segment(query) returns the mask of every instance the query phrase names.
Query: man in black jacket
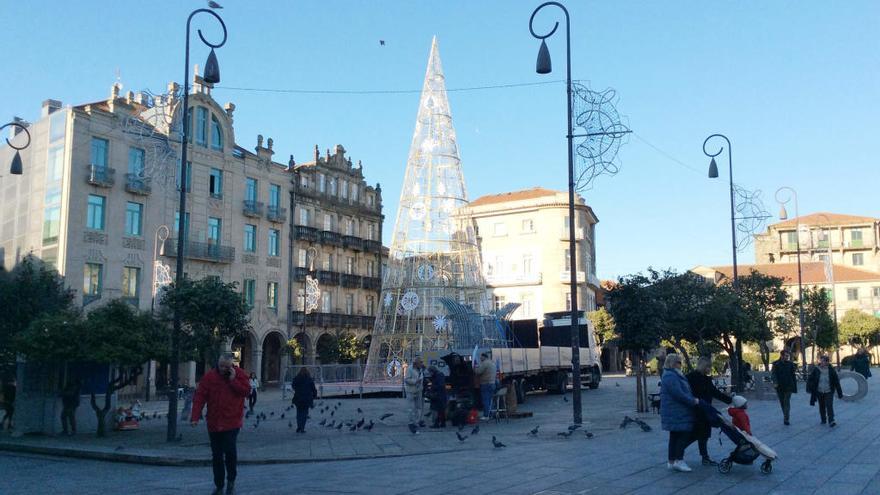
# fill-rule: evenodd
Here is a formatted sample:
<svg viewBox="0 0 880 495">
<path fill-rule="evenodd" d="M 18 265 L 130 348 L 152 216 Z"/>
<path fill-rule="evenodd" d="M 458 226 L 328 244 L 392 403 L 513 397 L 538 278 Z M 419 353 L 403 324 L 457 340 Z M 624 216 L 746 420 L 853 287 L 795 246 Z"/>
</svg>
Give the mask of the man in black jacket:
<svg viewBox="0 0 880 495">
<path fill-rule="evenodd" d="M 727 404 L 732 402 L 732 398 L 717 389 L 709 375 L 711 371 L 711 358 L 704 356 L 699 358 L 695 370 L 686 376 L 691 388 L 692 394 L 697 398 L 702 400 L 711 405 L 713 399 L 717 399 Z M 693 431 L 698 443 L 699 451 L 702 457 L 702 465 L 718 465 L 710 457 L 708 453 L 708 440 L 711 434 L 711 427 L 702 413 L 697 413 Z"/>
<path fill-rule="evenodd" d="M 810 405 L 813 406 L 818 399 L 821 422 L 824 425 L 827 421 L 830 427 L 835 427 L 834 412 L 833 405 L 835 391 L 839 399 L 843 397 L 838 375 L 832 366 L 830 366 L 830 358 L 826 355 L 822 355 L 818 366 L 814 367 L 809 376 L 807 382 L 807 392 L 811 393 Z"/>
<path fill-rule="evenodd" d="M 790 404 L 790 399 L 792 394 L 797 392 L 797 381 L 795 373 L 795 365 L 790 360 L 790 353 L 786 350 L 780 351 L 780 358 L 772 363 L 771 374 L 773 383 L 776 390 L 777 394 L 784 417 L 784 424 L 789 426 Z"/>
</svg>

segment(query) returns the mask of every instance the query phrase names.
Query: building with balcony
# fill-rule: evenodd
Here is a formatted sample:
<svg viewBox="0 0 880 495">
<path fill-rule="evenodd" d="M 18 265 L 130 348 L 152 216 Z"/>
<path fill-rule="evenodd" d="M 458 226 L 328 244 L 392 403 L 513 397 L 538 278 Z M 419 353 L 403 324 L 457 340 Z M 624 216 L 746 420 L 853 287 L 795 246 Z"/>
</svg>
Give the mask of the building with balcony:
<svg viewBox="0 0 880 495">
<path fill-rule="evenodd" d="M 544 313 L 570 309 L 570 278 L 568 192 L 534 188 L 526 190 L 483 196 L 472 201 L 463 213 L 472 216 L 476 224 L 485 279 L 496 309 L 513 301 L 521 305 L 513 315 L 513 319 L 540 319 Z M 596 273 L 595 226 L 598 220 L 592 209 L 578 196 L 576 200 L 576 232 L 577 251 L 578 309 L 591 311 L 596 309 L 596 292 L 600 285 Z"/>
<path fill-rule="evenodd" d="M 808 261 L 822 261 L 830 257 L 833 264 L 845 266 L 867 271 L 880 272 L 880 218 L 819 212 L 769 225 L 766 232 L 755 236 L 755 258 L 758 264 L 787 263 L 797 262 L 798 245 L 800 249 L 802 263 Z M 800 236 L 797 231 L 798 223 L 800 227 Z"/>
</svg>

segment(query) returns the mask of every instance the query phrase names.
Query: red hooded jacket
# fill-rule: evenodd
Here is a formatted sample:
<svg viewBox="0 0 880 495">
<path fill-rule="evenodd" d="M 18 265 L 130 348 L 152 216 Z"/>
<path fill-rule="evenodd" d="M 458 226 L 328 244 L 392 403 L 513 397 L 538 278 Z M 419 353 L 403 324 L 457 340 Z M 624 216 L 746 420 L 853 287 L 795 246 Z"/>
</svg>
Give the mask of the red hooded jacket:
<svg viewBox="0 0 880 495">
<path fill-rule="evenodd" d="M 745 409 L 730 407 L 727 412 L 733 417 L 732 421 L 734 425 L 741 430 L 751 435 L 750 420 L 748 415 Z"/>
<path fill-rule="evenodd" d="M 243 423 L 244 405 L 244 399 L 250 394 L 250 385 L 247 373 L 239 367 L 233 367 L 236 376 L 231 381 L 220 375 L 216 368 L 210 370 L 202 377 L 195 394 L 193 400 L 191 421 L 198 421 L 202 416 L 202 408 L 207 404 L 207 426 L 209 432 L 221 432 L 241 428 Z"/>
</svg>

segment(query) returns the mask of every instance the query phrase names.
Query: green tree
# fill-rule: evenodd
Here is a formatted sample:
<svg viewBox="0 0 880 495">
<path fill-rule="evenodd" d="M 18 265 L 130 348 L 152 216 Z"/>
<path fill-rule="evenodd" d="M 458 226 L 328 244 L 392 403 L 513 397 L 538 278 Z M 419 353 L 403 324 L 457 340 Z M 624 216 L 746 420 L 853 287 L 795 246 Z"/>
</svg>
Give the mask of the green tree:
<svg viewBox="0 0 880 495">
<path fill-rule="evenodd" d="M 787 292 L 783 287 L 784 279 L 763 274 L 753 269 L 748 275 L 739 278 L 738 291 L 743 309 L 747 315 L 750 330 L 745 337 L 748 341 L 758 345 L 761 359 L 766 369 L 769 369 L 771 348 L 776 320 L 780 315 L 784 315 L 790 306 L 791 301 Z"/>
<path fill-rule="evenodd" d="M 830 304 L 828 292 L 824 288 L 810 287 L 803 290 L 803 298 L 804 324 L 807 335 L 807 345 L 813 345 L 827 351 L 837 346 L 838 342 L 833 318 L 830 312 Z"/>
<path fill-rule="evenodd" d="M 354 334 L 348 333 L 341 336 L 337 341 L 338 349 L 337 353 L 339 362 L 345 364 L 349 364 L 366 357 L 368 349 L 361 340 L 359 340 Z"/>
<path fill-rule="evenodd" d="M 315 352 L 320 364 L 329 364 L 338 363 L 340 358 L 339 351 L 339 345 L 338 340 L 335 336 L 328 334 L 324 334 L 317 340 Z"/>
<path fill-rule="evenodd" d="M 594 327 L 596 337 L 600 346 L 613 344 L 619 336 L 617 334 L 614 320 L 610 313 L 603 307 L 594 311 L 588 312 L 588 316 Z"/>
<path fill-rule="evenodd" d="M 301 343 L 298 339 L 294 337 L 287 340 L 285 344 L 286 349 L 295 363 L 300 361 L 303 357 L 303 348 Z"/>
<path fill-rule="evenodd" d="M 880 318 L 866 313 L 857 309 L 850 309 L 844 315 L 839 324 L 840 339 L 851 345 L 865 345 L 869 344 L 871 340 L 880 334 Z"/>
</svg>

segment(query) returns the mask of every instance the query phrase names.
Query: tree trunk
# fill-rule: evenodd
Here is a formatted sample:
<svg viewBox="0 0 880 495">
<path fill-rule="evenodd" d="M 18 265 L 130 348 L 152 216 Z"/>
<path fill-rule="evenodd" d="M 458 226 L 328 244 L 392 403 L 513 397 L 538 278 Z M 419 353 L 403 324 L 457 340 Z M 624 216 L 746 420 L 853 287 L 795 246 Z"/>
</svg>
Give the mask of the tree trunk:
<svg viewBox="0 0 880 495">
<path fill-rule="evenodd" d="M 763 365 L 764 367 L 764 371 L 769 371 L 770 367 L 770 351 L 769 346 L 765 342 L 761 341 L 763 342 L 759 342 L 759 348 Z"/>
<path fill-rule="evenodd" d="M 97 426 L 96 437 L 102 437 L 106 436 L 106 416 L 109 411 L 112 392 L 109 386 L 105 395 L 104 407 L 98 407 L 96 400 L 96 396 L 94 392 L 91 393 L 91 406 L 96 414 Z"/>
</svg>

